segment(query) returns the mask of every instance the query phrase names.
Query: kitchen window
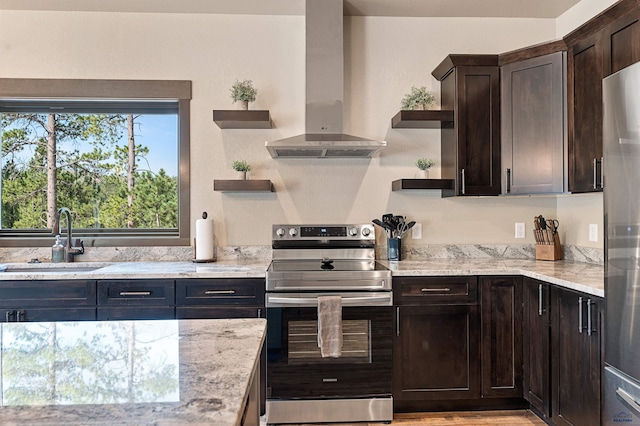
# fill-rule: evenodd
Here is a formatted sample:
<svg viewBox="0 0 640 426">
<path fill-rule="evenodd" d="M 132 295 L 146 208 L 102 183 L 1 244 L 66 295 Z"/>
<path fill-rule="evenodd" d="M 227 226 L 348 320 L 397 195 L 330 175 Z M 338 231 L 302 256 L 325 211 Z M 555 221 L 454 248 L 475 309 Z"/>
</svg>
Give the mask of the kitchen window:
<svg viewBox="0 0 640 426">
<path fill-rule="evenodd" d="M 2 147 L 0 190 L 2 203 L 0 207 L 0 246 L 51 246 L 55 211 L 66 206 L 73 214 L 73 237 L 82 238 L 87 246 L 189 245 L 189 104 L 191 96 L 191 83 L 186 81 L 0 79 L 0 111 Z"/>
</svg>

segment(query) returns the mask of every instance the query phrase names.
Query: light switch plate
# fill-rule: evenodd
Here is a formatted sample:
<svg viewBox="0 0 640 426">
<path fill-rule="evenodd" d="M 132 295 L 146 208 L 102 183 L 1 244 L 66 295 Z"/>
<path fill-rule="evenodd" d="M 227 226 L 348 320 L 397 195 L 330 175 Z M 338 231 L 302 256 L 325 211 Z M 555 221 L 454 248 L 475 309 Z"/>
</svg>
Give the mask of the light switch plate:
<svg viewBox="0 0 640 426">
<path fill-rule="evenodd" d="M 417 221 L 414 226 L 411 229 L 412 232 L 411 237 L 413 239 L 422 239 L 422 228 L 421 223 L 417 223 Z"/>
<path fill-rule="evenodd" d="M 515 223 L 515 238 L 525 238 L 525 223 Z"/>
<path fill-rule="evenodd" d="M 589 224 L 589 241 L 592 242 L 597 242 L 598 240 L 598 225 L 596 224 Z"/>
</svg>

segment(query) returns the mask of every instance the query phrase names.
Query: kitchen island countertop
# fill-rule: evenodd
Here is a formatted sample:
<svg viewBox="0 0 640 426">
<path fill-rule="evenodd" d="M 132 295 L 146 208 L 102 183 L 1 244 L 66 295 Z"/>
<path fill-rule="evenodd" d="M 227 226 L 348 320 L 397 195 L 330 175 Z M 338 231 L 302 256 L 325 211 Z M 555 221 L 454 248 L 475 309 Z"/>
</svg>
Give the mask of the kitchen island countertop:
<svg viewBox="0 0 640 426">
<path fill-rule="evenodd" d="M 240 425 L 251 384 L 257 372 L 266 329 L 266 319 L 215 319 L 205 320 L 132 321 L 59 323 L 14 323 L 2 325 L 2 363 L 3 405 L 0 409 L 0 424 L 7 425 L 183 425 L 204 424 L 222 426 Z M 28 350 L 39 338 L 51 343 L 37 350 Z"/>
<path fill-rule="evenodd" d="M 522 259 L 431 259 L 416 261 L 412 260 L 396 262 L 388 261 L 381 261 L 382 264 L 392 270 L 393 276 L 443 276 L 466 275 L 519 275 L 540 280 L 595 296 L 604 297 L 604 267 L 600 265 L 563 261 L 545 261 Z"/>
</svg>

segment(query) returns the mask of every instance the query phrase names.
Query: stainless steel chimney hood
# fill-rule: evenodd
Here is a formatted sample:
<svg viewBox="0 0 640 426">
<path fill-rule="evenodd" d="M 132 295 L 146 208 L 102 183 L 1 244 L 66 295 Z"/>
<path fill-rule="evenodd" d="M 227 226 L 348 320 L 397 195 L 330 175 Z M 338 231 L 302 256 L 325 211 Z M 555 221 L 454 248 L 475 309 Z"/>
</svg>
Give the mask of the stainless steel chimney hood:
<svg viewBox="0 0 640 426">
<path fill-rule="evenodd" d="M 379 141 L 343 134 L 344 59 L 343 54 L 343 0 L 306 0 L 306 85 L 305 134 L 274 141 L 267 141 L 265 145 L 273 158 L 369 158 L 386 146 L 386 141 Z"/>
</svg>

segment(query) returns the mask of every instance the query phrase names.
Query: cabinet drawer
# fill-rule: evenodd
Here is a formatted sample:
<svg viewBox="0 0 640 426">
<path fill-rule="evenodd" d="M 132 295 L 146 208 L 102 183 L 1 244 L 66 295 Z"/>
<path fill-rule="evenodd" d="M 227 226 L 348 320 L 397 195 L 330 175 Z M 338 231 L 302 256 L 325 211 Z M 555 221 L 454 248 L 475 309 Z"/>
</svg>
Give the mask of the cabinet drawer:
<svg viewBox="0 0 640 426">
<path fill-rule="evenodd" d="M 0 282 L 0 303 L 3 308 L 14 308 L 19 309 L 31 307 L 48 307 L 46 308 L 77 306 L 91 306 L 95 307 L 96 301 L 96 282 L 87 280 L 58 280 L 26 281 L 21 280 L 17 281 L 4 281 Z"/>
<path fill-rule="evenodd" d="M 176 304 L 180 306 L 211 305 L 264 306 L 265 283 L 264 279 L 194 279 L 190 280 L 176 280 Z"/>
<path fill-rule="evenodd" d="M 478 299 L 477 290 L 477 277 L 473 276 L 469 277 L 408 277 L 394 278 L 393 283 L 394 299 L 397 304 L 476 304 Z"/>
<path fill-rule="evenodd" d="M 98 283 L 98 306 L 175 306 L 174 280 L 100 280 Z"/>
</svg>

